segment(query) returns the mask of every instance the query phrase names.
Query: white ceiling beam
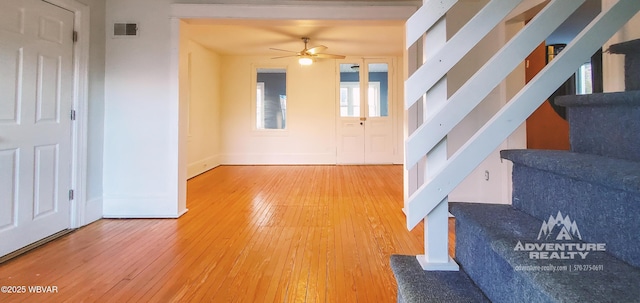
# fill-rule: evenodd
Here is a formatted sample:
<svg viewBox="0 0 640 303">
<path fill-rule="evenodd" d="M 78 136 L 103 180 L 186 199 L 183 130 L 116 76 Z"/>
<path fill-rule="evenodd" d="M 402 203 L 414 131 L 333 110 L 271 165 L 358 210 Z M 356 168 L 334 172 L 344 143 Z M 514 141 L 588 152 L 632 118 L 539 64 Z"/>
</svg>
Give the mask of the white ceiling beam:
<svg viewBox="0 0 640 303">
<path fill-rule="evenodd" d="M 215 4 L 171 4 L 171 17 L 178 18 L 212 18 L 278 20 L 406 20 L 417 10 L 418 6 L 408 5 L 377 5 L 373 6 L 353 5 L 347 5 L 341 6 L 337 3 L 333 5 L 247 5 Z"/>
</svg>

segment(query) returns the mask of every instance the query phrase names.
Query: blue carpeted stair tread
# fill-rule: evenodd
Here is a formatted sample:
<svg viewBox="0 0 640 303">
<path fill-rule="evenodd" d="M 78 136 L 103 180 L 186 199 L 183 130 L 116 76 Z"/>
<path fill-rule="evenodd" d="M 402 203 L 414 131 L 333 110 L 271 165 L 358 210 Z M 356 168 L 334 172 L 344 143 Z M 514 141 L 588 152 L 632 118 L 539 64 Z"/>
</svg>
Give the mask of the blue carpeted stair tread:
<svg viewBox="0 0 640 303">
<path fill-rule="evenodd" d="M 602 106 L 610 106 L 614 105 L 621 106 L 640 106 L 640 90 L 634 90 L 632 91 L 588 94 L 582 95 L 573 95 L 559 96 L 555 98 L 555 104 L 566 107 Z"/>
<path fill-rule="evenodd" d="M 512 161 L 514 164 L 518 164 L 579 180 L 593 183 L 615 189 L 637 193 L 640 193 L 640 163 L 638 162 L 587 154 L 576 153 L 565 151 L 526 149 L 528 150 L 504 150 L 500 152 L 502 158 Z"/>
<path fill-rule="evenodd" d="M 592 94 L 588 95 L 566 96 L 557 98 L 557 104 L 567 107 L 567 117 L 569 122 L 571 151 L 582 153 L 592 154 L 640 162 L 640 89 L 625 92 Z M 635 81 L 640 82 L 640 73 Z"/>
<path fill-rule="evenodd" d="M 462 270 L 457 272 L 439 271 L 424 271 L 417 260 L 415 256 L 399 255 L 392 255 L 390 261 L 398 286 L 398 302 L 408 303 L 447 302 L 473 303 L 478 302 L 490 302 L 484 295 Z"/>
<path fill-rule="evenodd" d="M 456 231 L 457 235 L 456 258 L 461 266 L 465 268 L 468 274 L 483 290 L 487 297 L 495 302 L 513 302 L 517 301 L 536 302 L 636 302 L 640 296 L 640 270 L 603 252 L 590 252 L 586 259 L 562 260 L 531 260 L 527 251 L 515 251 L 516 243 L 535 243 L 543 222 L 507 205 L 456 203 L 451 202 L 449 211 L 456 216 Z M 589 265 L 603 265 L 601 271 L 516 271 L 515 268 L 523 268 L 527 266 L 548 266 L 546 265 L 560 266 L 575 269 Z"/>
<path fill-rule="evenodd" d="M 579 154 L 562 151 L 506 151 L 502 154 L 514 161 L 513 172 L 513 207 L 540 220 L 545 220 L 560 211 L 581 223 L 582 239 L 593 242 L 607 242 L 608 253 L 632 265 L 640 268 L 640 225 L 640 195 L 637 191 L 637 184 L 640 173 L 637 162 L 613 159 L 585 154 Z"/>
</svg>

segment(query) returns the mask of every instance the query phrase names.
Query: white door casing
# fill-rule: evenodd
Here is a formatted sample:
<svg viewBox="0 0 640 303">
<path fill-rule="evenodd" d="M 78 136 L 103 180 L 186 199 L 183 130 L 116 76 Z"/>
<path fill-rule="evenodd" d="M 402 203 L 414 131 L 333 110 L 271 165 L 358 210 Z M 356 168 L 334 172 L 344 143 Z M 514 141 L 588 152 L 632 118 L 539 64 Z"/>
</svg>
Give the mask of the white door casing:
<svg viewBox="0 0 640 303">
<path fill-rule="evenodd" d="M 338 62 L 338 81 L 341 81 L 341 65 L 343 73 L 349 66 L 360 66 L 357 71 L 350 71 L 351 77 L 346 78 L 358 78 L 353 82 L 342 82 L 338 85 L 337 102 L 337 164 L 388 164 L 393 163 L 394 140 L 393 121 L 393 70 L 392 59 L 358 59 L 356 60 L 343 60 Z M 380 67 L 386 68 L 386 79 L 382 80 L 378 78 L 373 79 Z M 350 102 L 345 102 L 345 95 L 354 98 L 347 98 Z"/>
<path fill-rule="evenodd" d="M 73 103 L 73 35 L 74 13 L 39 0 L 3 0 L 0 4 L 0 63 L 2 70 L 0 78 L 0 256 L 4 255 L 60 231 L 70 227 L 70 213 L 69 192 L 71 188 L 72 166 L 72 128 L 70 114 Z"/>
</svg>

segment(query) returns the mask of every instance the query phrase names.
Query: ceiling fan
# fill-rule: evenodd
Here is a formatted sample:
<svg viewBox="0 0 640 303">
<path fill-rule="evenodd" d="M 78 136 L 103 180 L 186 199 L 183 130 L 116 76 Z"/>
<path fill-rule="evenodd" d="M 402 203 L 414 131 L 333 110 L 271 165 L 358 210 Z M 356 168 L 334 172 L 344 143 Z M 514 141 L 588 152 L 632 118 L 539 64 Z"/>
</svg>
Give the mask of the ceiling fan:
<svg viewBox="0 0 640 303">
<path fill-rule="evenodd" d="M 325 59 L 344 59 L 346 56 L 340 55 L 321 53 L 329 47 L 323 45 L 319 45 L 308 49 L 308 43 L 311 39 L 307 37 L 303 37 L 301 38 L 304 43 L 304 49 L 300 51 L 293 51 L 275 48 L 269 48 L 272 50 L 294 53 L 293 55 L 282 56 L 271 58 L 276 59 L 290 57 L 298 57 L 299 63 L 302 65 L 308 65 L 312 64 L 314 60 L 318 58 Z"/>
</svg>

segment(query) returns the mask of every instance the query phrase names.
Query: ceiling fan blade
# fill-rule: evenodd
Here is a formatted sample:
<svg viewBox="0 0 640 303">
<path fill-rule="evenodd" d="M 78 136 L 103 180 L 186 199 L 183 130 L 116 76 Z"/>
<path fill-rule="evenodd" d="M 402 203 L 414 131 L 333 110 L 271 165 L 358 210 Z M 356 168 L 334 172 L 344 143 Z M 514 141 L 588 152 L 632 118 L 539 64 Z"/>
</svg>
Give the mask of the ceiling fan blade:
<svg viewBox="0 0 640 303">
<path fill-rule="evenodd" d="M 307 50 L 307 53 L 314 55 L 319 53 L 327 49 L 327 47 L 323 45 L 319 45 L 317 46 L 316 46 Z"/>
<path fill-rule="evenodd" d="M 293 55 L 281 56 L 276 57 L 272 57 L 271 59 L 275 59 L 286 58 L 299 56 L 296 54 Z"/>
<path fill-rule="evenodd" d="M 312 55 L 317 58 L 330 59 L 343 59 L 346 57 L 343 55 L 325 54 L 314 54 L 316 55 Z"/>
<path fill-rule="evenodd" d="M 269 49 L 277 51 L 280 51 L 292 53 L 299 53 L 296 51 L 287 50 L 275 48 L 269 48 Z"/>
</svg>

